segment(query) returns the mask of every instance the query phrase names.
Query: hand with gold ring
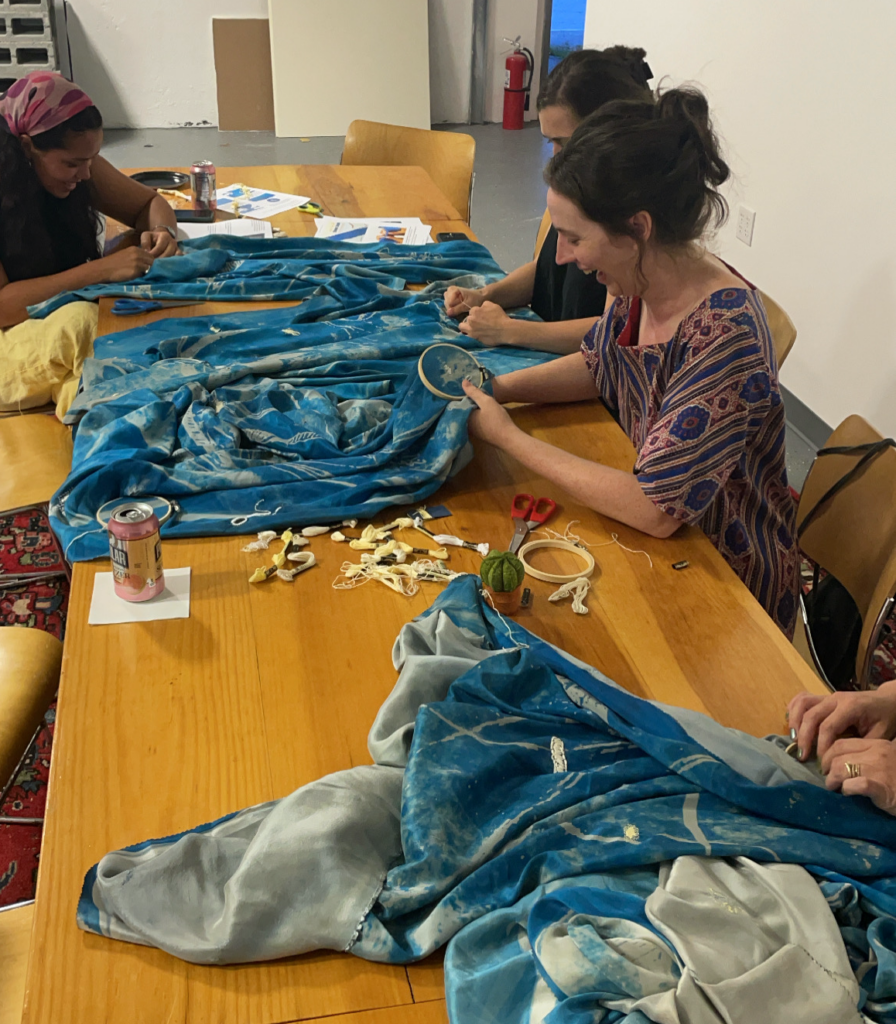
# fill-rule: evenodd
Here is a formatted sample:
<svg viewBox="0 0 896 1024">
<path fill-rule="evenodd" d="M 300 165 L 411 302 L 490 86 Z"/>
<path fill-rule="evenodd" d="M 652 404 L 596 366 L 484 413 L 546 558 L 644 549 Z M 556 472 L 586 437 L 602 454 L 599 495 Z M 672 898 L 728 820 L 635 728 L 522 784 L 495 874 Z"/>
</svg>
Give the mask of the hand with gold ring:
<svg viewBox="0 0 896 1024">
<path fill-rule="evenodd" d="M 788 707 L 788 724 L 792 731 L 790 739 L 797 742 L 800 760 L 808 760 L 815 746 L 819 758 L 823 758 L 832 744 L 838 739 L 850 736 L 856 736 L 867 739 L 893 739 L 896 735 L 896 681 L 884 684 L 875 691 L 838 692 L 823 696 L 803 692 L 792 699 Z"/>
<path fill-rule="evenodd" d="M 881 810 L 896 816 L 896 744 L 886 739 L 851 738 L 838 740 L 831 745 L 822 759 L 821 766 L 826 778 L 826 787 L 830 790 L 839 790 L 847 796 L 868 796 Z"/>
</svg>

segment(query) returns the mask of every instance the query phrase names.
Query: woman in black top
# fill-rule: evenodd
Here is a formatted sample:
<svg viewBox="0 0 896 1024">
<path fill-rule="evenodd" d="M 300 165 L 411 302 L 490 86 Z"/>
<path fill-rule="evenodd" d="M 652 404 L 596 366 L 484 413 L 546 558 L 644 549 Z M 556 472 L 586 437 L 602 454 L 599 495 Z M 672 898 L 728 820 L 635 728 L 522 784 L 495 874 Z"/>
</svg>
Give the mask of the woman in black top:
<svg viewBox="0 0 896 1024">
<path fill-rule="evenodd" d="M 15 82 L 0 100 L 0 330 L 27 320 L 27 308 L 59 293 L 98 283 L 127 281 L 147 273 L 155 258 L 176 254 L 176 219 L 168 203 L 154 191 L 126 177 L 98 155 L 103 139 L 101 114 L 84 92 L 54 72 L 35 72 Z M 139 244 L 104 257 L 100 247 L 100 212 L 134 228 L 139 233 Z"/>
<path fill-rule="evenodd" d="M 603 314 L 606 301 L 606 288 L 573 264 L 556 264 L 557 234 L 552 225 L 536 258 L 499 281 L 480 289 L 465 289 L 452 286 L 446 291 L 445 306 L 449 316 L 465 317 L 459 330 L 486 345 L 513 345 L 560 353 L 576 351 L 597 317 Z M 645 61 L 645 50 L 618 46 L 601 51 L 583 50 L 570 54 L 551 72 L 540 90 L 537 105 L 542 133 L 557 154 L 582 120 L 605 103 L 617 99 L 652 99 L 647 83 L 653 75 Z M 512 319 L 503 311 L 529 305 L 545 323 Z"/>
</svg>

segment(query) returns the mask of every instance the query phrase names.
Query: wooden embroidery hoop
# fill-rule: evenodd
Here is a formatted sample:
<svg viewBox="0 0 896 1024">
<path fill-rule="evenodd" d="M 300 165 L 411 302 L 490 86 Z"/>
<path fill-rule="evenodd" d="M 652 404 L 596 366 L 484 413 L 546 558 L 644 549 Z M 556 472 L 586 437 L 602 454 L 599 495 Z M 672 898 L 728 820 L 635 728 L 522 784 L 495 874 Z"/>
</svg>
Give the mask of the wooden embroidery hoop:
<svg viewBox="0 0 896 1024">
<path fill-rule="evenodd" d="M 563 584 L 572 582 L 578 579 L 590 577 L 593 573 L 596 566 L 595 558 L 586 549 L 566 540 L 558 539 L 538 539 L 524 544 L 519 551 L 518 556 L 524 567 L 526 574 L 538 580 L 551 583 Z M 579 572 L 568 575 L 553 574 L 534 569 L 526 559 L 527 553 L 544 548 L 563 550 L 579 556 L 586 564 L 585 568 Z"/>
<path fill-rule="evenodd" d="M 466 397 L 462 387 L 462 380 L 468 379 L 481 390 L 494 375 L 487 368 L 483 367 L 469 351 L 460 346 L 449 343 L 441 342 L 430 346 L 422 353 L 418 361 L 418 375 L 427 389 L 438 397 L 451 401 L 457 401 Z M 441 388 L 428 377 L 424 367 L 425 361 L 436 352 L 447 358 L 451 357 L 460 360 L 467 365 L 467 370 L 450 379 L 450 383 L 457 384 L 457 393 L 448 392 Z"/>
</svg>

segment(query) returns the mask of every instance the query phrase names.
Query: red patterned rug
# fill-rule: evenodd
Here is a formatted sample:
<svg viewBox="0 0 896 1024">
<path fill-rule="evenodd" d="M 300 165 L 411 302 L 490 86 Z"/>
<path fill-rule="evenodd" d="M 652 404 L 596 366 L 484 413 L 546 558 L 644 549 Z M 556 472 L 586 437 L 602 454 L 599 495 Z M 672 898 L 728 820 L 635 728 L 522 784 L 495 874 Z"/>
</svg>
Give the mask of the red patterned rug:
<svg viewBox="0 0 896 1024">
<path fill-rule="evenodd" d="M 35 578 L 47 573 L 65 571 L 65 564 L 43 510 L 35 508 L 0 516 L 0 576 L 35 577 L 32 581 L 11 583 L 0 580 L 0 627 L 43 629 L 63 640 L 70 582 L 65 575 L 42 579 Z M 34 898 L 42 829 L 40 825 L 0 825 L 0 907 Z M 55 702 L 47 711 L 44 722 L 0 808 L 0 817 L 43 818 L 45 805 L 55 716 Z M 7 780 L 0 780 L 1 791 Z"/>
</svg>

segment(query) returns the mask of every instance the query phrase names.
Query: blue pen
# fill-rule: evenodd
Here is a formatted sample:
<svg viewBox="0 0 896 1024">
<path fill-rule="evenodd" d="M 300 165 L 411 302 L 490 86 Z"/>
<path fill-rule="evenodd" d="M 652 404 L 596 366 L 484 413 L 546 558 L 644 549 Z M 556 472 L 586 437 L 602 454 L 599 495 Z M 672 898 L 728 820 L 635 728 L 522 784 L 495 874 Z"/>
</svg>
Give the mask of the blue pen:
<svg viewBox="0 0 896 1024">
<path fill-rule="evenodd" d="M 366 234 L 367 227 L 359 227 L 361 228 L 356 228 L 329 236 L 329 239 L 335 241 L 346 240 Z"/>
</svg>

